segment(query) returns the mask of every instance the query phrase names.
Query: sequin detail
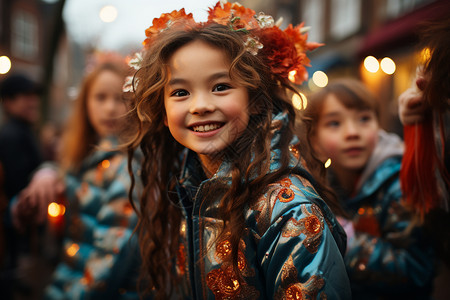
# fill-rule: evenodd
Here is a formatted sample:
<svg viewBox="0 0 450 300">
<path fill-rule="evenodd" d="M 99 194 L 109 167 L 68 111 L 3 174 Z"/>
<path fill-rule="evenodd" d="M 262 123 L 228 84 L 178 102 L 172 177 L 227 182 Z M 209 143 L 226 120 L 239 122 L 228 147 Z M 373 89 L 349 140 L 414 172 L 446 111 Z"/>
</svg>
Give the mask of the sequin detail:
<svg viewBox="0 0 450 300">
<path fill-rule="evenodd" d="M 180 244 L 179 247 L 177 255 L 177 266 L 178 270 L 177 270 L 180 275 L 184 275 L 186 272 L 186 266 L 187 268 L 186 259 L 186 253 L 184 244 Z"/>
<path fill-rule="evenodd" d="M 315 275 L 312 276 L 304 283 L 299 282 L 298 272 L 293 262 L 292 256 L 290 256 L 283 266 L 282 270 L 281 279 L 281 285 L 275 295 L 275 299 L 295 300 L 306 299 L 317 299 L 318 294 L 323 287 L 325 283 L 324 279 L 319 276 Z M 326 299 L 326 295 L 322 292 L 319 299 Z"/>
<path fill-rule="evenodd" d="M 234 272 L 233 268 L 230 262 L 231 260 L 231 244 L 228 240 L 224 240 L 217 243 L 215 255 L 215 259 L 221 264 L 219 269 L 215 269 L 209 272 L 206 277 L 206 281 L 207 285 L 214 295 L 216 299 L 257 299 L 259 296 L 259 292 L 253 287 L 246 284 L 244 281 L 239 284 L 238 277 Z M 249 277 L 255 275 L 255 272 L 249 268 L 244 253 L 239 250 L 238 253 L 238 268 L 242 276 Z M 242 241 L 241 245 L 245 250 L 245 245 Z"/>
<path fill-rule="evenodd" d="M 303 246 L 311 253 L 316 253 L 321 242 L 324 225 L 323 226 L 324 219 L 322 214 L 319 208 L 315 205 L 310 205 L 311 211 L 310 213 L 307 208 L 305 204 L 301 205 L 301 209 L 303 213 L 306 217 L 299 220 L 292 218 L 288 221 L 282 232 L 282 237 L 295 237 L 303 234 L 306 236 L 302 242 Z"/>
<path fill-rule="evenodd" d="M 283 188 L 278 194 L 278 200 L 280 200 L 280 202 L 285 202 L 283 203 L 289 202 L 293 200 L 295 196 L 294 192 L 290 189 L 286 188 Z"/>
</svg>

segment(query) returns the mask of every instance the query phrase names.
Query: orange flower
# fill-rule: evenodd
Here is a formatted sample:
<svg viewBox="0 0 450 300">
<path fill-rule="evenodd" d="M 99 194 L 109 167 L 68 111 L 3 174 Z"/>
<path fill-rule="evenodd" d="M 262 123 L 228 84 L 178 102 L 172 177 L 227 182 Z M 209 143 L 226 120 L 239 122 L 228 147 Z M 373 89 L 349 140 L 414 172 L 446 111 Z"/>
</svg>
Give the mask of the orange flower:
<svg viewBox="0 0 450 300">
<path fill-rule="evenodd" d="M 244 29 L 248 30 L 258 28 L 258 23 L 254 17 L 256 12 L 249 8 L 247 8 L 237 3 L 229 3 L 221 4 L 219 0 L 213 8 L 209 8 L 208 15 L 208 21 L 224 25 L 231 25 L 234 30 Z"/>
<path fill-rule="evenodd" d="M 309 60 L 304 52 L 312 50 L 321 45 L 316 43 L 307 43 L 307 34 L 302 34 L 303 23 L 298 26 L 294 28 L 291 24 L 283 31 L 275 26 L 271 28 L 265 28 L 261 30 L 256 34 L 259 38 L 259 40 L 264 46 L 261 51 L 261 55 L 262 55 L 274 74 L 279 76 L 284 79 L 289 79 L 289 73 L 292 72 L 293 80 L 294 84 L 300 84 L 306 80 L 307 80 L 308 76 L 305 66 L 309 66 Z"/>
<path fill-rule="evenodd" d="M 175 10 L 170 13 L 164 13 L 158 18 L 153 18 L 152 26 L 145 30 L 146 37 L 148 38 L 143 41 L 144 46 L 148 47 L 150 45 L 154 35 L 169 27 L 173 26 L 176 24 L 183 24 L 187 25 L 192 24 L 190 25 L 196 24 L 193 18 L 192 13 L 186 14 L 184 8 L 178 10 L 180 11 Z"/>
</svg>

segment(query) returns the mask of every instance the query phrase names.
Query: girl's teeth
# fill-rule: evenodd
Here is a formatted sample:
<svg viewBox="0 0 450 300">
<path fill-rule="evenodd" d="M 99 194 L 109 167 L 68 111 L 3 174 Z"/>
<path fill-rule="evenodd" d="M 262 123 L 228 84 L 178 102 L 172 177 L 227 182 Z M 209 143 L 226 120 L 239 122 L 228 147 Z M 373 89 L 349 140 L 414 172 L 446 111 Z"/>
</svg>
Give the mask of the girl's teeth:
<svg viewBox="0 0 450 300">
<path fill-rule="evenodd" d="M 209 125 L 205 125 L 195 126 L 194 125 L 193 130 L 197 132 L 206 132 L 214 130 L 218 128 L 220 126 L 217 124 L 207 124 Z"/>
</svg>

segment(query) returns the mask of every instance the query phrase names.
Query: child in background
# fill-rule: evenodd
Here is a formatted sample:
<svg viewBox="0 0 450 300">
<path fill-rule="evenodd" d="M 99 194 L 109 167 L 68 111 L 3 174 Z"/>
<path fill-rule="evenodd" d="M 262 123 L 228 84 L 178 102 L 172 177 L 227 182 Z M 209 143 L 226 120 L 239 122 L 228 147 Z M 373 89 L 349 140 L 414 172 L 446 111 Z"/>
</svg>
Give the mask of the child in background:
<svg viewBox="0 0 450 300">
<path fill-rule="evenodd" d="M 427 299 L 430 291 L 430 284 L 433 273 L 433 261 L 430 257 L 430 247 L 408 212 L 401 204 L 402 196 L 399 180 L 399 175 L 404 145 L 398 136 L 386 132 L 379 128 L 377 101 L 367 88 L 359 81 L 352 79 L 342 79 L 331 82 L 324 88 L 309 97 L 308 106 L 302 117 L 311 146 L 316 150 L 317 158 L 324 162 L 331 158 L 331 165 L 328 170 L 329 182 L 350 218 L 350 222 L 345 225 L 348 238 L 348 245 L 345 260 L 348 271 L 354 299 Z"/>
<path fill-rule="evenodd" d="M 131 238 L 137 218 L 128 200 L 128 193 L 130 186 L 130 178 L 127 171 L 127 156 L 122 152 L 110 150 L 117 146 L 117 135 L 123 123 L 127 108 L 122 96 L 122 89 L 125 77 L 126 63 L 101 63 L 88 73 L 84 79 L 69 123 L 62 136 L 58 171 L 51 168 L 44 168 L 37 172 L 31 183 L 21 194 L 14 209 L 17 224 L 23 224 L 25 219 L 32 219 L 41 223 L 46 217 L 48 204 L 62 196 L 67 204 L 65 219 L 66 229 L 63 241 L 63 256 L 54 273 L 51 283 L 46 289 L 44 299 L 138 299 L 136 288 L 136 279 L 139 272 L 139 251 L 136 238 Z"/>
<path fill-rule="evenodd" d="M 197 23 L 182 9 L 153 20 L 153 26 L 146 30 L 145 47 L 134 78 L 135 106 L 131 111 L 132 118 L 130 152 L 140 147 L 144 155 L 141 178 L 145 187 L 140 203 L 138 228 L 144 276 L 157 299 L 168 299 L 169 295 L 177 299 L 350 299 L 350 291 L 342 255 L 345 245 L 344 233 L 330 209 L 318 194 L 321 190 L 304 167 L 294 146 L 298 142 L 293 133 L 295 114 L 288 92 L 296 90 L 288 79 L 289 72 L 296 71 L 294 81 L 299 84 L 307 74 L 302 64 L 307 62 L 305 51 L 316 47 L 308 42 L 299 25 L 282 31 L 275 25 L 271 17 L 236 4 L 221 1 L 209 10 L 208 23 Z M 336 209 L 335 203 L 329 202 Z"/>
</svg>

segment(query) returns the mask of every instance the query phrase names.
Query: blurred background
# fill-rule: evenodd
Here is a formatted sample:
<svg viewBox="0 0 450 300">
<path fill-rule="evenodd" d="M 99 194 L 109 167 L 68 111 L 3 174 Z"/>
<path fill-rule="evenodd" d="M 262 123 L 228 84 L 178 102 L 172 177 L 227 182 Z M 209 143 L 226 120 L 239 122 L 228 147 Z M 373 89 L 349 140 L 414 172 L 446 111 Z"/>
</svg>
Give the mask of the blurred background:
<svg viewBox="0 0 450 300">
<path fill-rule="evenodd" d="M 409 87 L 417 65 L 427 50 L 417 48 L 417 28 L 423 21 L 447 18 L 450 14 L 450 1 L 445 0 L 241 0 L 243 5 L 253 8 L 256 12 L 263 11 L 276 19 L 283 17 L 283 25 L 303 22 L 310 27 L 309 40 L 326 44 L 310 54 L 312 68 L 308 68 L 310 80 L 300 88 L 306 94 L 310 91 L 326 84 L 327 80 L 337 77 L 350 76 L 362 79 L 381 101 L 381 124 L 385 129 L 403 134 L 397 116 L 396 99 L 400 93 Z M 90 55 L 99 51 L 115 51 L 127 56 L 140 49 L 145 36 L 144 30 L 151 25 L 152 19 L 163 13 L 179 8 L 180 2 L 176 0 L 155 1 L 150 0 L 0 0 L 0 80 L 10 72 L 23 71 L 44 86 L 41 125 L 50 122 L 57 125 L 64 121 L 70 107 L 71 100 L 76 96 L 79 83 Z M 206 20 L 206 10 L 217 0 L 190 0 L 183 3 L 187 12 L 192 12 L 197 21 Z"/>
<path fill-rule="evenodd" d="M 0 0 L 0 81 L 12 73 L 25 73 L 43 86 L 41 100 L 41 119 L 37 128 L 43 141 L 49 124 L 57 131 L 61 128 L 70 112 L 89 61 L 98 52 L 116 52 L 124 56 L 131 56 L 142 48 L 142 42 L 145 38 L 145 29 L 151 25 L 153 18 L 179 8 L 181 2 L 188 13 L 192 12 L 196 21 L 205 21 L 207 17 L 207 8 L 214 5 L 218 0 L 126 0 Z M 299 87 L 307 101 L 308 93 L 326 85 L 329 79 L 343 77 L 354 77 L 362 80 L 380 101 L 380 124 L 385 129 L 403 136 L 402 128 L 397 115 L 397 100 L 399 95 L 411 85 L 417 66 L 427 57 L 427 49 L 418 48 L 418 29 L 424 22 L 438 20 L 450 17 L 450 0 L 241 0 L 240 3 L 258 12 L 262 11 L 277 19 L 283 17 L 283 27 L 290 23 L 297 24 L 302 22 L 309 27 L 309 40 L 326 44 L 308 55 L 311 60 L 311 66 L 308 70 L 309 80 Z M 22 265 L 35 266 L 25 273 L 33 288 L 39 291 L 47 282 L 52 270 L 46 259 Z M 57 257 L 57 249 L 46 247 L 48 258 Z M 30 293 L 16 299 L 34 299 Z M 293 99 L 294 104 L 302 105 L 298 99 Z M 4 117 L 0 110 L 0 124 Z"/>
</svg>

